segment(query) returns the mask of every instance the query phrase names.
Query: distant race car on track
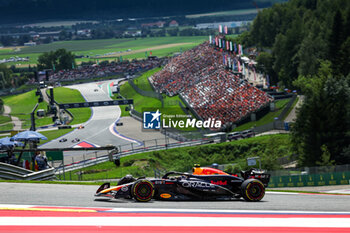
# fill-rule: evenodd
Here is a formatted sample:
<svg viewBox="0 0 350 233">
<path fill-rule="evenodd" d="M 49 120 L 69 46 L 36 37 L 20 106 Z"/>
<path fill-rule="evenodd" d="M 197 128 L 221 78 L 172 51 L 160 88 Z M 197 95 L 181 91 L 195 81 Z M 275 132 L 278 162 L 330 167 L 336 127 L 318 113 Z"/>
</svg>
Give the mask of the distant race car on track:
<svg viewBox="0 0 350 233">
<path fill-rule="evenodd" d="M 80 141 L 80 139 L 79 138 L 75 138 L 70 142 L 75 143 Z"/>
<path fill-rule="evenodd" d="M 161 200 L 173 200 L 177 201 L 188 200 L 230 200 L 243 197 L 247 201 L 259 201 L 265 196 L 265 189 L 270 179 L 270 174 L 266 174 L 264 171 L 252 169 L 247 171 L 241 171 L 241 177 L 226 173 L 218 169 L 195 166 L 193 169 L 193 174 L 178 172 L 169 172 L 161 178 L 147 179 L 142 178 L 136 179 L 129 175 L 122 178 L 115 187 L 110 187 L 110 183 L 105 183 L 99 187 L 95 195 L 97 197 L 106 197 L 114 199 L 123 198 L 132 199 L 142 202 L 146 202 L 152 199 Z"/>
</svg>

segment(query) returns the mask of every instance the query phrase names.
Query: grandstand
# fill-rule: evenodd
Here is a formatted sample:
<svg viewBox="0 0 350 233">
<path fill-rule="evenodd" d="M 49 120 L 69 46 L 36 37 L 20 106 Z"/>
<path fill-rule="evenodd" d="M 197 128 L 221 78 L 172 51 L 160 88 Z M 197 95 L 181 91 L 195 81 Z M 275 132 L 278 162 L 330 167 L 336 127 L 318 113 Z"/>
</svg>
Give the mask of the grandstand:
<svg viewBox="0 0 350 233">
<path fill-rule="evenodd" d="M 149 78 L 150 82 L 157 91 L 172 96 L 179 94 L 186 104 L 201 118 L 205 120 L 211 118 L 221 120 L 223 124 L 233 122 L 237 122 L 251 114 L 268 105 L 273 99 L 271 96 L 251 85 L 238 74 L 227 68 L 228 61 L 239 63 L 241 58 L 233 53 L 228 53 L 214 47 L 206 42 L 170 60 L 163 70 L 155 74 Z"/>
<path fill-rule="evenodd" d="M 151 59 L 146 59 L 129 61 L 117 62 L 113 62 L 102 65 L 95 64 L 91 65 L 81 66 L 78 68 L 70 70 L 62 70 L 52 74 L 49 78 L 49 81 L 70 81 L 79 80 L 90 79 L 98 77 L 104 77 L 113 75 L 117 74 L 132 73 L 142 72 L 151 69 L 164 65 L 167 61 L 167 57 L 161 58 L 154 57 Z M 36 81 L 34 79 L 30 81 L 33 83 Z"/>
</svg>

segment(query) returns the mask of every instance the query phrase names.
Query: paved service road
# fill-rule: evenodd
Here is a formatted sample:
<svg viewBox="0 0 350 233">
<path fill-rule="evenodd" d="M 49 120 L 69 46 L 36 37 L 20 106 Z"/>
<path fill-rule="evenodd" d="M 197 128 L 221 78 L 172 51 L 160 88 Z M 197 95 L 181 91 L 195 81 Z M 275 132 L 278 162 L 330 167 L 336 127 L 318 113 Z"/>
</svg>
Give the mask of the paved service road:
<svg viewBox="0 0 350 233">
<path fill-rule="evenodd" d="M 207 202 L 198 201 L 194 202 L 190 201 L 179 202 L 163 201 L 153 201 L 146 203 L 141 203 L 130 200 L 124 200 L 124 199 L 108 201 L 102 198 L 96 201 L 94 195 L 99 185 L 75 185 L 53 184 L 38 184 L 16 183 L 1 183 L 0 190 L 0 204 L 44 205 L 49 206 L 95 207 L 122 208 L 159 208 L 182 209 L 209 209 L 261 210 L 275 210 L 294 211 L 298 210 L 307 211 L 350 211 L 350 195 L 336 195 L 304 194 L 267 192 L 264 198 L 261 202 L 247 202 L 242 200 L 226 201 L 205 201 Z"/>
</svg>

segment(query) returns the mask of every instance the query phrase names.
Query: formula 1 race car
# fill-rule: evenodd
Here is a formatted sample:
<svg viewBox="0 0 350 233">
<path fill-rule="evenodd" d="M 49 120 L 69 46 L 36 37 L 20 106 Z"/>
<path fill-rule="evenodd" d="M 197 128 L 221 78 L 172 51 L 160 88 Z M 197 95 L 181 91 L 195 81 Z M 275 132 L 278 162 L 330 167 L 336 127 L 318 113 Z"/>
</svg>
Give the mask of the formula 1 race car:
<svg viewBox="0 0 350 233">
<path fill-rule="evenodd" d="M 265 189 L 270 179 L 270 174 L 266 174 L 264 171 L 252 169 L 248 171 L 241 171 L 241 177 L 223 172 L 219 169 L 195 166 L 193 169 L 193 174 L 178 172 L 168 172 L 161 178 L 148 179 L 142 178 L 136 179 L 130 175 L 128 175 L 119 180 L 118 184 L 114 187 L 110 187 L 110 183 L 105 183 L 99 187 L 95 195 L 97 197 L 106 197 L 114 199 L 123 198 L 132 199 L 142 202 L 146 202 L 152 199 L 161 200 L 173 200 L 177 201 L 194 200 L 230 200 L 243 197 L 247 201 L 259 201 L 265 196 Z"/>
</svg>

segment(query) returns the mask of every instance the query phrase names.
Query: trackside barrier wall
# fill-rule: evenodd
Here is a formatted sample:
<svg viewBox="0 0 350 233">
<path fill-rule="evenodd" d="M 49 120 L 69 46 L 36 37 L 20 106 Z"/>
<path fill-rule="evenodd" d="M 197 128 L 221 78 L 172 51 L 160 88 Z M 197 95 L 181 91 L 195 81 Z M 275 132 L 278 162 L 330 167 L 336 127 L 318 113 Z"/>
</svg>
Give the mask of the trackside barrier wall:
<svg viewBox="0 0 350 233">
<path fill-rule="evenodd" d="M 294 187 L 313 186 L 336 185 L 345 185 L 350 184 L 350 171 L 344 171 L 342 172 L 335 172 L 315 174 L 302 175 L 280 176 L 272 176 L 269 183 L 269 188 L 288 187 Z"/>
<path fill-rule="evenodd" d="M 55 174 L 55 168 L 51 168 L 44 170 L 36 172 L 19 167 L 9 164 L 4 163 L 0 163 L 0 179 L 9 180 L 52 180 L 56 179 Z"/>
<path fill-rule="evenodd" d="M 113 155 L 113 160 L 117 157 L 121 158 L 127 156 L 139 153 L 162 150 L 167 149 L 183 147 L 201 145 L 207 144 L 210 142 L 207 140 L 192 140 L 194 141 L 183 142 L 169 143 L 171 144 L 165 143 L 164 145 L 164 143 L 152 146 L 142 147 L 126 150 L 122 150 L 122 148 L 119 148 L 120 153 Z M 62 165 L 56 168 L 56 175 L 58 175 L 60 179 L 64 177 L 63 173 L 80 169 L 90 166 L 91 166 L 104 162 L 109 161 L 109 159 L 108 155 L 103 155 L 105 156 L 96 157 L 81 161 L 71 164 L 66 165 Z"/>
</svg>

